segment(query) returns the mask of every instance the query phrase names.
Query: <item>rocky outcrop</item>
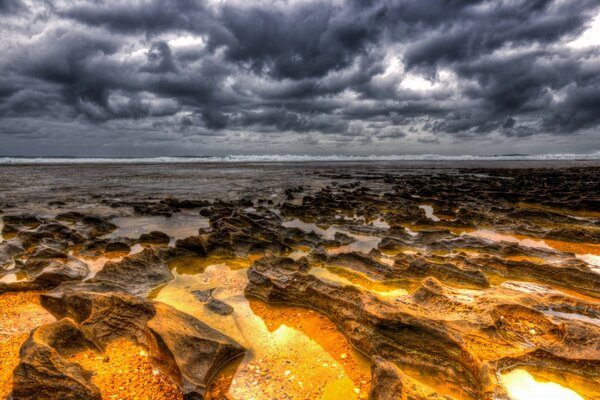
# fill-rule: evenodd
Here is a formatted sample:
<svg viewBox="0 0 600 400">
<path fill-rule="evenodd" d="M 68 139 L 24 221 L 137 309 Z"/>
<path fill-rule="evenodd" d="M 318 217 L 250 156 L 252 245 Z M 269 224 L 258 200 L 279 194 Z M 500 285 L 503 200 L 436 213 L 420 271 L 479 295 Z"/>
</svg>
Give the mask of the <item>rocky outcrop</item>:
<svg viewBox="0 0 600 400">
<path fill-rule="evenodd" d="M 524 358 L 522 354 L 538 354 L 551 362 L 545 364 L 547 368 L 570 369 L 575 362 L 586 379 L 596 380 L 600 350 L 591 339 L 600 336 L 600 326 L 573 321 L 565 325 L 554 322 L 548 316 L 532 307 L 533 304 L 579 304 L 571 297 L 546 289 L 538 289 L 534 292 L 517 283 L 473 291 L 452 288 L 431 277 L 425 278 L 413 295 L 403 296 L 390 300 L 358 288 L 322 281 L 310 274 L 310 264 L 305 260 L 294 261 L 288 258 L 271 257 L 256 261 L 248 271 L 249 282 L 245 295 L 257 297 L 270 302 L 299 304 L 319 310 L 330 317 L 348 337 L 352 344 L 367 354 L 377 356 L 409 370 L 419 370 L 422 375 L 443 377 L 444 384 L 457 389 L 461 398 L 484 399 L 507 398 L 503 388 L 497 381 L 496 372 L 511 365 L 508 361 L 497 362 L 512 353 L 523 365 L 538 363 L 533 357 Z M 594 307 L 593 303 L 585 303 L 587 308 Z"/>
<path fill-rule="evenodd" d="M 469 268 L 460 268 L 453 264 L 447 263 L 433 263 L 421 258 L 411 261 L 407 269 L 403 269 L 396 275 L 404 278 L 420 280 L 427 277 L 434 277 L 446 283 L 458 285 L 463 287 L 482 288 L 489 287 L 489 283 L 486 277 L 480 270 Z"/>
<path fill-rule="evenodd" d="M 453 400 L 453 397 L 438 394 L 434 390 L 411 378 L 400 371 L 396 365 L 377 356 L 372 359 L 372 367 L 371 371 L 372 377 L 371 389 L 369 393 L 369 400 Z"/>
<path fill-rule="evenodd" d="M 178 379 L 182 384 L 182 389 L 187 398 L 193 399 L 196 394 L 200 399 L 209 382 L 222 367 L 235 358 L 240 356 L 246 351 L 243 347 L 228 337 L 189 315 L 176 310 L 169 306 L 159 303 L 154 303 L 157 315 L 147 323 L 151 336 L 147 337 L 153 358 L 165 368 L 177 370 Z M 171 358 L 165 356 L 170 354 Z"/>
<path fill-rule="evenodd" d="M 159 256 L 157 251 L 151 248 L 146 248 L 143 252 L 128 256 L 117 262 L 108 261 L 90 282 L 104 282 L 112 284 L 116 284 L 126 288 L 131 293 L 136 295 L 145 296 L 153 289 L 173 279 L 174 277 L 163 259 Z"/>
<path fill-rule="evenodd" d="M 162 232 L 158 231 L 152 231 L 148 233 L 141 234 L 138 240 L 138 242 L 142 244 L 161 245 L 167 245 L 170 241 L 170 237 L 166 234 Z"/>
<path fill-rule="evenodd" d="M 56 396 L 47 398 L 84 399 L 99 399 L 98 391 L 90 382 L 90 374 L 78 365 L 66 362 L 65 358 L 85 349 L 103 350 L 111 341 L 125 338 L 146 346 L 153 362 L 180 384 L 185 397 L 189 399 L 201 399 L 209 382 L 222 367 L 245 352 L 244 348 L 233 340 L 193 317 L 161 303 L 148 301 L 124 292 L 123 288 L 112 286 L 104 282 L 91 283 L 71 283 L 62 285 L 42 296 L 42 304 L 60 321 L 37 329 L 23 347 L 21 354 L 21 361 L 15 372 L 14 398 L 30 399 L 26 393 L 51 393 Z M 51 368 L 49 381 L 42 380 L 45 367 Z"/>
<path fill-rule="evenodd" d="M 35 329 L 20 349 L 20 362 L 13 373 L 13 390 L 10 398 L 17 400 L 61 399 L 72 400 L 101 400 L 100 390 L 91 382 L 92 373 L 83 369 L 79 364 L 68 362 L 66 358 L 82 350 L 95 349 L 94 344 L 87 339 L 74 321 L 67 318 Z"/>
<path fill-rule="evenodd" d="M 306 263 L 298 262 L 288 258 L 271 257 L 260 260 L 254 263 L 248 272 L 249 283 L 245 290 L 246 295 L 260 298 L 266 301 L 299 304 L 315 308 L 328 315 L 347 335 L 352 344 L 367 354 L 376 355 L 395 362 L 416 366 L 435 375 L 443 373 L 447 378 L 458 386 L 468 387 L 470 392 L 482 399 L 487 398 L 491 399 L 497 389 L 494 388 L 495 377 L 486 371 L 480 360 L 470 355 L 458 340 L 449 335 L 447 325 L 436 320 L 420 318 L 411 309 L 393 304 L 374 295 L 351 286 L 342 286 L 326 283 L 307 273 L 308 267 Z"/>
</svg>

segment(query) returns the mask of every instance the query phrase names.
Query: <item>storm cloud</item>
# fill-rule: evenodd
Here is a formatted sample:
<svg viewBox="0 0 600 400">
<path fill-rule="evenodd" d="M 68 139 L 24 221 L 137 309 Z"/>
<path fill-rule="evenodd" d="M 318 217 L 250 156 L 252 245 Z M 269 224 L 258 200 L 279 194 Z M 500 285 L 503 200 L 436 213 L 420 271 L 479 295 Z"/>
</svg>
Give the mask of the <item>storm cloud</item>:
<svg viewBox="0 0 600 400">
<path fill-rule="evenodd" d="M 232 153 L 427 153 L 578 152 L 600 150 L 600 3 L 596 0 L 325 0 L 311 1 L 289 0 L 220 1 L 186 0 L 106 0 L 95 2 L 72 0 L 0 0 L 0 155 L 202 155 Z"/>
</svg>

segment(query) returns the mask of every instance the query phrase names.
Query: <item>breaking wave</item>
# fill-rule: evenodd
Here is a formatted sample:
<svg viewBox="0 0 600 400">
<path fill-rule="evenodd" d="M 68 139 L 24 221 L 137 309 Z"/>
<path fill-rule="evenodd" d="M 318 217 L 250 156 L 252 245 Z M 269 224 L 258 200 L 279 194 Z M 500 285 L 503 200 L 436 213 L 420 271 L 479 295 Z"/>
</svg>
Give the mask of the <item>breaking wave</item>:
<svg viewBox="0 0 600 400">
<path fill-rule="evenodd" d="M 237 155 L 194 157 L 143 157 L 121 158 L 97 157 L 0 157 L 0 164 L 104 164 L 177 163 L 250 163 L 273 162 L 331 162 L 388 161 L 508 161 L 512 160 L 517 161 L 578 160 L 600 160 L 600 151 L 587 154 L 571 154 L 567 153 L 532 155 L 513 154 L 488 156 L 470 155 L 463 155 L 453 156 L 432 154 L 410 155 L 326 155 L 322 156 L 308 155 Z"/>
</svg>

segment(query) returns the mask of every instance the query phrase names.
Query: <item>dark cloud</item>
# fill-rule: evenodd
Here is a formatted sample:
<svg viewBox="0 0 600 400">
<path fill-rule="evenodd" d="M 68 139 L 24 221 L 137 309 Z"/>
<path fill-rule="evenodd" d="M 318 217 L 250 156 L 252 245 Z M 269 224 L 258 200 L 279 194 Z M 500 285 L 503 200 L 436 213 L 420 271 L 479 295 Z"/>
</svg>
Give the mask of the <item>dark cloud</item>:
<svg viewBox="0 0 600 400">
<path fill-rule="evenodd" d="M 22 11 L 26 8 L 23 3 L 19 0 L 0 0 L 0 14 L 4 14 L 15 13 L 21 11 Z"/>
<path fill-rule="evenodd" d="M 77 0 L 33 2 L 22 0 L 0 0 L 0 51 L 0 136 L 18 131 L 37 139 L 45 130 L 59 136 L 85 130 L 95 137 L 110 136 L 122 131 L 135 132 L 131 146 L 138 146 L 151 136 L 154 143 L 181 141 L 182 153 L 195 135 L 214 142 L 215 148 L 244 149 L 244 141 L 265 142 L 259 150 L 267 152 L 295 142 L 303 146 L 329 146 L 330 151 L 360 152 L 361 148 L 388 152 L 389 148 L 376 148 L 380 142 L 438 146 L 489 137 L 512 143 L 544 136 L 569 137 L 576 147 L 578 134 L 586 138 L 600 130 L 600 43 L 568 44 L 588 29 L 600 11 L 596 0 L 443 0 L 353 0 L 269 1 L 147 0 L 86 2 Z M 86 149 L 86 136 L 77 138 Z M 80 127 L 60 131 L 65 125 Z M 17 129 L 19 119 L 27 128 Z M 205 150 L 207 141 L 196 146 Z"/>
</svg>

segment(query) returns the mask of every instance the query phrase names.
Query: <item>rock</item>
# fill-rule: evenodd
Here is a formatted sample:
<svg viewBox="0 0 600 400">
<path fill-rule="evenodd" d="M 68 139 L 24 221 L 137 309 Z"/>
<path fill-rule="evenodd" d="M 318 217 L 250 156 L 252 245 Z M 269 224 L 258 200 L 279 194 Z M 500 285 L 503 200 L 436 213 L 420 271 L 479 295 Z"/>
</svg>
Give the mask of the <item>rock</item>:
<svg viewBox="0 0 600 400">
<path fill-rule="evenodd" d="M 160 354 L 164 357 L 160 360 L 165 367 L 170 367 L 179 371 L 183 391 L 186 398 L 202 398 L 207 385 L 215 373 L 233 359 L 242 355 L 246 351 L 243 347 L 228 337 L 189 315 L 176 310 L 171 307 L 161 303 L 154 303 L 156 310 L 156 316 L 148 322 L 148 327 L 156 339 L 151 346 L 152 354 Z M 170 362 L 165 362 L 165 354 L 171 354 L 173 358 Z"/>
<path fill-rule="evenodd" d="M 108 239 L 98 238 L 94 237 L 87 240 L 82 244 L 80 252 L 83 254 L 90 256 L 98 256 L 107 252 L 120 253 L 128 253 L 132 250 L 128 242 L 132 242 L 126 238 Z"/>
<path fill-rule="evenodd" d="M 232 307 L 224 302 L 213 297 L 212 294 L 215 289 L 211 288 L 212 289 L 199 290 L 195 290 L 191 292 L 197 300 L 205 303 L 204 307 L 214 313 L 221 315 L 230 315 L 234 311 L 233 307 Z"/>
<path fill-rule="evenodd" d="M 334 236 L 334 240 L 338 242 L 341 245 L 347 245 L 352 243 L 356 241 L 354 238 L 342 232 L 335 232 Z"/>
<path fill-rule="evenodd" d="M 44 221 L 36 216 L 31 214 L 19 214 L 15 215 L 4 215 L 2 218 L 5 227 L 9 227 L 9 230 L 14 231 L 18 231 L 26 229 L 36 228 L 41 225 Z M 2 234 L 5 234 L 4 230 Z"/>
<path fill-rule="evenodd" d="M 152 231 L 145 234 L 141 234 L 138 240 L 139 243 L 144 244 L 149 244 L 160 245 L 169 244 L 171 238 L 166 234 L 162 232 L 156 231 Z"/>
<path fill-rule="evenodd" d="M 371 371 L 372 377 L 371 388 L 369 394 L 369 400 L 453 400 L 453 397 L 440 395 L 430 388 L 415 380 L 400 371 L 396 365 L 377 356 L 372 359 L 372 367 Z"/>
<path fill-rule="evenodd" d="M 24 253 L 25 251 L 21 245 L 19 241 L 12 239 L 11 240 L 2 242 L 0 244 L 0 270 L 12 265 L 14 258 Z"/>
<path fill-rule="evenodd" d="M 311 259 L 328 266 L 334 266 L 348 268 L 365 274 L 375 279 L 400 278 L 402 268 L 397 266 L 390 266 L 380 262 L 372 256 L 357 252 L 352 252 L 329 255 L 323 252 L 318 253 L 316 252 L 311 255 Z"/>
<path fill-rule="evenodd" d="M 77 364 L 68 362 L 64 359 L 79 351 L 96 348 L 93 344 L 87 340 L 74 322 L 68 318 L 35 329 L 20 349 L 20 361 L 13 373 L 13 390 L 10 398 L 17 400 L 57 399 L 74 400 L 101 400 L 100 390 L 91 382 L 92 373 L 85 370 Z"/>
<path fill-rule="evenodd" d="M 132 294 L 143 296 L 147 296 L 151 290 L 175 278 L 162 258 L 158 256 L 157 252 L 151 248 L 146 248 L 142 252 L 128 256 L 117 262 L 108 261 L 90 282 L 105 282 L 119 285 L 126 288 Z"/>
<path fill-rule="evenodd" d="M 246 350 L 233 340 L 191 316 L 164 304 L 156 302 L 151 302 L 123 292 L 110 292 L 110 287 L 104 283 L 86 283 L 77 285 L 63 285 L 41 297 L 43 305 L 57 318 L 67 318 L 77 324 L 80 331 L 96 346 L 103 349 L 110 341 L 123 337 L 131 339 L 148 347 L 151 358 L 157 364 L 176 381 L 180 383 L 186 398 L 202 398 L 207 385 L 216 372 L 233 359 L 243 354 Z"/>
<path fill-rule="evenodd" d="M 0 293 L 8 292 L 38 290 L 46 290 L 54 288 L 64 282 L 71 281 L 80 281 L 86 278 L 89 274 L 89 270 L 88 265 L 77 259 L 69 256 L 66 260 L 62 259 L 29 259 L 22 267 L 22 271 L 27 275 L 27 279 L 9 283 L 0 283 Z"/>
<path fill-rule="evenodd" d="M 559 228 L 561 229 L 554 229 L 544 235 L 545 238 L 555 240 L 560 240 L 569 242 L 586 243 L 600 244 L 600 234 L 596 232 L 587 230 L 577 229 Z"/>
<path fill-rule="evenodd" d="M 190 200 L 188 199 L 184 200 L 180 200 L 172 198 L 167 198 L 162 202 L 167 205 L 173 209 L 188 209 L 201 208 L 205 207 L 210 206 L 210 202 L 203 200 Z"/>
<path fill-rule="evenodd" d="M 324 282 L 309 274 L 305 261 L 297 263 L 291 259 L 275 257 L 265 257 L 252 265 L 248 272 L 249 282 L 245 290 L 246 296 L 257 297 L 269 302 L 298 304 L 319 310 L 330 317 L 347 336 L 351 343 L 366 354 L 377 355 L 397 364 L 410 365 L 429 375 L 440 375 L 457 387 L 461 387 L 479 399 L 491 399 L 502 390 L 493 371 L 474 354 L 469 353 L 457 331 L 441 318 L 423 317 L 412 304 L 389 301 L 354 287 Z"/>
<path fill-rule="evenodd" d="M 484 288 L 489 287 L 489 283 L 486 277 L 481 271 L 473 269 L 464 269 L 448 263 L 432 263 L 422 258 L 411 261 L 408 267 L 401 272 L 401 277 L 416 279 L 422 279 L 426 277 L 434 277 L 448 283 L 464 287 L 479 288 Z"/>
<path fill-rule="evenodd" d="M 120 253 L 128 253 L 132 250 L 129 244 L 121 241 L 110 241 L 110 242 L 106 244 L 105 251 L 105 252 Z"/>
<path fill-rule="evenodd" d="M 111 223 L 104 218 L 92 215 L 87 215 L 77 212 L 72 211 L 57 215 L 54 219 L 74 224 L 76 228 L 85 231 L 90 236 L 101 236 L 110 233 L 118 227 Z"/>
<path fill-rule="evenodd" d="M 212 291 L 215 289 L 213 288 L 209 289 L 201 290 L 195 290 L 191 292 L 198 301 L 205 302 L 209 300 L 212 296 Z"/>
<path fill-rule="evenodd" d="M 207 255 L 207 250 L 206 252 L 205 244 L 201 237 L 197 236 L 194 236 L 183 239 L 176 240 L 175 247 L 178 248 L 188 250 L 198 255 L 204 256 Z"/>
<path fill-rule="evenodd" d="M 90 271 L 87 265 L 83 262 L 72 257 L 69 257 L 69 259 L 63 262 L 55 259 L 51 260 L 43 260 L 42 263 L 48 263 L 38 272 L 32 273 L 30 276 L 34 282 L 40 284 L 40 287 L 47 288 L 51 288 L 56 286 L 63 282 L 70 281 L 79 281 L 84 279 L 88 276 Z"/>
<path fill-rule="evenodd" d="M 210 298 L 205 304 L 205 308 L 217 314 L 222 315 L 229 315 L 234 312 L 233 307 L 229 305 L 220 300 L 214 298 Z"/>
<path fill-rule="evenodd" d="M 49 293 L 41 295 L 41 304 L 58 319 L 67 317 L 78 323 L 81 330 L 99 348 L 105 348 L 110 341 L 123 337 L 140 341 L 144 335 L 146 324 L 155 314 L 155 310 L 152 304 L 148 301 L 132 295 L 118 291 L 107 291 L 115 288 L 104 284 L 87 284 L 72 286 L 67 285 L 60 287 Z M 99 289 L 99 292 L 90 291 Z M 90 290 L 85 292 L 79 290 Z"/>
</svg>

